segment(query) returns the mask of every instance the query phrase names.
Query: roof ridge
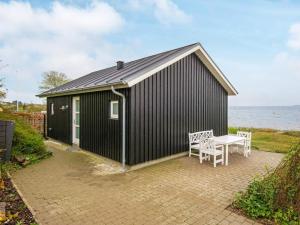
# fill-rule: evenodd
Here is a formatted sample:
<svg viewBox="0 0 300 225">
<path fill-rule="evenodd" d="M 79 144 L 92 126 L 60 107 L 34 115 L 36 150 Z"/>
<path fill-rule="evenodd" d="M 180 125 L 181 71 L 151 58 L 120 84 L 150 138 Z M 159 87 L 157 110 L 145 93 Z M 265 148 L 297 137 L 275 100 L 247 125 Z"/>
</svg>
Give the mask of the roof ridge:
<svg viewBox="0 0 300 225">
<path fill-rule="evenodd" d="M 123 63 L 129 63 L 140 60 L 148 58 L 162 54 L 169 53 L 167 52 L 177 51 L 177 50 L 186 48 L 191 46 L 201 44 L 198 42 L 191 44 L 181 47 L 180 47 L 173 49 L 157 53 L 150 55 L 140 58 L 126 62 Z"/>
<path fill-rule="evenodd" d="M 191 44 L 181 47 L 180 47 L 173 49 L 157 53 L 150 55 L 140 58 L 129 61 L 128 62 L 124 62 L 124 64 L 132 63 L 136 61 L 142 60 L 152 57 L 157 56 L 161 54 L 163 54 L 174 51 L 181 49 L 182 49 L 195 45 L 200 45 L 200 43 L 198 42 Z M 111 67 L 107 67 L 99 70 L 96 70 L 86 75 L 84 75 L 80 77 L 79 78 L 89 75 L 92 73 L 98 72 L 108 69 L 114 68 L 116 66 L 109 66 Z"/>
<path fill-rule="evenodd" d="M 187 45 L 173 49 L 157 53 L 140 58 L 126 62 L 124 62 L 124 66 L 126 66 L 126 64 L 133 63 L 137 61 L 144 60 L 148 58 L 155 57 L 172 52 L 176 52 L 185 48 L 187 48 L 193 46 L 200 45 L 200 43 L 199 42 L 195 42 L 195 43 Z M 98 70 L 96 70 L 85 75 L 81 76 L 62 85 L 46 91 L 40 94 L 41 95 L 45 94 L 50 93 L 57 90 L 58 88 L 62 88 L 64 91 L 64 87 L 67 85 L 73 84 L 74 83 L 80 79 L 90 76 L 94 73 L 99 73 L 104 71 L 107 70 L 115 68 L 115 66 L 111 66 Z M 75 86 L 77 88 L 78 85 L 74 84 L 73 87 Z M 95 76 L 97 76 L 96 74 Z"/>
</svg>

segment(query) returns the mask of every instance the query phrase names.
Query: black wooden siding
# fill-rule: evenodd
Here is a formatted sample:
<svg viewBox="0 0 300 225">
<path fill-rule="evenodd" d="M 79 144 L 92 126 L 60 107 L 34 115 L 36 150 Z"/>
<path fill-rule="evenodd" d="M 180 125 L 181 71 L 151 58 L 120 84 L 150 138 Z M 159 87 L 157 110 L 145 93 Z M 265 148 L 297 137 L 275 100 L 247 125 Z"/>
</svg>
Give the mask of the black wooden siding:
<svg viewBox="0 0 300 225">
<path fill-rule="evenodd" d="M 216 136 L 227 134 L 227 93 L 224 89 L 203 64 L 196 55 L 192 54 L 128 89 L 122 89 L 118 90 L 126 95 L 127 102 L 126 107 L 126 164 L 132 165 L 182 152 L 188 150 L 188 132 L 213 129 Z M 121 161 L 122 147 L 122 103 L 121 98 L 109 91 L 80 94 L 80 147 L 84 149 L 117 161 Z M 48 123 L 49 127 L 48 136 L 66 143 L 72 144 L 72 96 L 47 98 Z M 110 100 L 119 100 L 119 120 L 110 119 Z M 50 103 L 54 101 L 55 115 L 51 116 Z M 59 110 L 64 104 L 69 106 L 67 110 Z"/>
<path fill-rule="evenodd" d="M 80 95 L 80 147 L 87 150 L 112 159 L 121 162 L 122 148 L 122 98 L 109 91 L 103 91 L 101 92 L 95 92 L 83 94 Z M 119 119 L 110 119 L 110 101 L 119 99 Z M 128 99 L 129 89 L 117 90 L 126 95 L 127 100 Z M 129 121 L 128 113 L 126 121 Z M 128 140 L 127 142 L 127 150 L 128 148 Z M 126 126 L 127 131 L 129 126 Z M 129 104 L 127 101 L 127 108 Z M 128 135 L 128 132 L 125 133 Z M 127 157 L 129 156 L 127 153 Z"/>
<path fill-rule="evenodd" d="M 51 97 L 47 98 L 47 122 L 48 126 L 47 135 L 52 138 L 61 141 L 65 143 L 72 144 L 72 97 L 70 96 L 62 96 L 58 97 Z M 51 103 L 54 103 L 54 115 L 51 115 Z M 68 108 L 63 110 L 62 107 L 63 105 L 64 107 L 68 106 Z"/>
<path fill-rule="evenodd" d="M 192 54 L 166 68 L 132 87 L 130 93 L 130 106 L 129 153 L 128 151 L 129 159 L 128 164 L 131 165 L 186 151 L 188 150 L 188 132 L 192 132 L 204 130 L 213 129 L 215 135 L 222 135 L 227 134 L 227 101 L 228 97 L 227 93 L 217 80 L 213 76 L 196 55 Z"/>
</svg>

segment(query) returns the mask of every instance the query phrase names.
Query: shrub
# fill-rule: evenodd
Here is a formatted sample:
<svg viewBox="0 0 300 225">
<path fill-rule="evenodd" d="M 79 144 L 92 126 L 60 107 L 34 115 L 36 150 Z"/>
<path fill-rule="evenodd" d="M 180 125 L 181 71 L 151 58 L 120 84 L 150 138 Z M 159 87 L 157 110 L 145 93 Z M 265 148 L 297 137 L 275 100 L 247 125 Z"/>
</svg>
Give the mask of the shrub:
<svg viewBox="0 0 300 225">
<path fill-rule="evenodd" d="M 20 123 L 16 123 L 15 131 L 13 141 L 13 151 L 15 152 L 19 152 L 25 154 L 31 154 L 35 153 L 40 154 L 44 152 L 45 151 L 45 147 L 44 145 L 42 136 L 35 131 L 31 128 L 30 129 L 27 125 L 23 124 L 20 127 Z"/>
<path fill-rule="evenodd" d="M 247 215 L 253 218 L 264 218 L 274 220 L 277 224 L 288 225 L 300 224 L 300 150 L 300 142 L 293 146 L 277 168 L 263 177 L 257 178 L 250 184 L 245 192 L 238 193 L 238 194 L 233 204 L 234 207 L 242 209 Z"/>
<path fill-rule="evenodd" d="M 276 169 L 273 175 L 279 177 L 277 184 L 278 193 L 277 193 L 275 201 L 275 205 L 279 208 L 285 208 L 285 211 L 291 207 L 297 211 L 300 216 L 300 142 L 294 145 L 288 153 L 280 165 Z"/>
<path fill-rule="evenodd" d="M 291 207 L 284 211 L 280 209 L 276 211 L 274 215 L 274 219 L 276 223 L 276 224 L 287 225 L 299 225 L 300 223 L 299 218 L 299 214 Z"/>
<path fill-rule="evenodd" d="M 273 209 L 273 204 L 275 196 L 276 189 L 275 187 L 276 181 L 274 177 L 270 176 L 271 177 L 259 178 L 255 178 L 253 182 L 249 185 L 247 191 L 244 193 L 239 193 L 236 198 L 235 205 L 244 210 L 247 215 L 253 218 L 268 218 L 268 219 L 272 217 Z"/>
</svg>

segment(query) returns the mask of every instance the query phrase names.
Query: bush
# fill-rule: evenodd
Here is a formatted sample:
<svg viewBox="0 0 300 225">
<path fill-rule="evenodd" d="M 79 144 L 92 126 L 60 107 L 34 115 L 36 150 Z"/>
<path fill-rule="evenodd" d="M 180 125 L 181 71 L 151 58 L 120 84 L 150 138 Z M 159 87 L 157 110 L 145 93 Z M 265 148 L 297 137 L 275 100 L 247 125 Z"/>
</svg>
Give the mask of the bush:
<svg viewBox="0 0 300 225">
<path fill-rule="evenodd" d="M 34 130 L 23 123 L 17 122 L 16 124 L 14 136 L 13 141 L 13 151 L 15 152 L 19 152 L 25 154 L 34 154 L 32 153 L 40 154 L 44 152 L 45 148 L 42 136 L 35 131 Z"/>
<path fill-rule="evenodd" d="M 280 209 L 276 211 L 274 215 L 274 219 L 276 223 L 276 224 L 287 225 L 299 225 L 300 223 L 299 218 L 299 214 L 291 207 L 284 211 Z"/>
<path fill-rule="evenodd" d="M 13 140 L 12 147 L 12 155 L 24 155 L 30 159 L 46 154 L 46 149 L 43 141 L 43 137 L 28 124 L 27 123 L 23 121 L 23 119 L 9 113 L 0 113 L 0 119 L 3 120 L 10 120 L 15 122 L 15 127 Z"/>
<path fill-rule="evenodd" d="M 276 182 L 273 176 L 264 179 L 262 178 L 257 178 L 248 186 L 247 192 L 243 193 L 239 193 L 234 204 L 245 211 L 247 215 L 253 218 L 264 218 L 271 219 L 273 212 L 273 204 L 275 196 L 275 184 Z"/>
<path fill-rule="evenodd" d="M 287 210 L 291 208 L 295 209 L 300 216 L 300 142 L 293 146 L 286 156 L 282 162 L 276 169 L 273 175 L 278 177 L 277 188 L 278 189 L 275 201 L 275 205 L 279 208 L 284 208 Z"/>
<path fill-rule="evenodd" d="M 272 172 L 263 177 L 257 178 L 249 185 L 246 191 L 238 194 L 233 204 L 234 207 L 242 209 L 247 215 L 253 218 L 264 218 L 274 220 L 277 224 L 288 225 L 300 224 L 300 150 L 300 142 L 293 146 L 277 168 Z"/>
</svg>

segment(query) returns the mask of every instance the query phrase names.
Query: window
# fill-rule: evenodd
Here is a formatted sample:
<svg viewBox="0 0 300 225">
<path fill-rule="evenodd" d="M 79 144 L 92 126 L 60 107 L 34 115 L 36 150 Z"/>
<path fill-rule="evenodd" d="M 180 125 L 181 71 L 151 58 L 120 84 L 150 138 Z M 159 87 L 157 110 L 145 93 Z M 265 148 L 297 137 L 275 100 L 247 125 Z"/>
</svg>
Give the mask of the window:
<svg viewBox="0 0 300 225">
<path fill-rule="evenodd" d="M 110 104 L 110 118 L 117 119 L 118 119 L 118 101 L 111 101 Z"/>
<path fill-rule="evenodd" d="M 54 115 L 54 103 L 51 103 L 51 115 Z"/>
</svg>

